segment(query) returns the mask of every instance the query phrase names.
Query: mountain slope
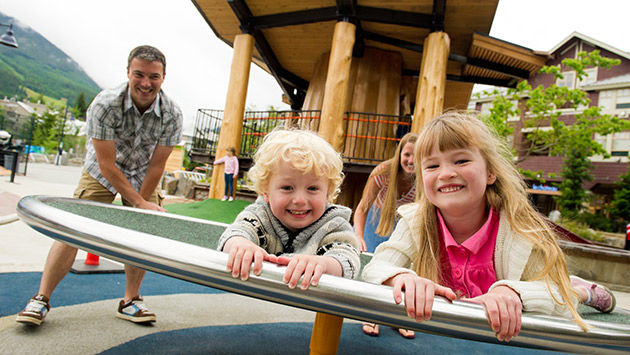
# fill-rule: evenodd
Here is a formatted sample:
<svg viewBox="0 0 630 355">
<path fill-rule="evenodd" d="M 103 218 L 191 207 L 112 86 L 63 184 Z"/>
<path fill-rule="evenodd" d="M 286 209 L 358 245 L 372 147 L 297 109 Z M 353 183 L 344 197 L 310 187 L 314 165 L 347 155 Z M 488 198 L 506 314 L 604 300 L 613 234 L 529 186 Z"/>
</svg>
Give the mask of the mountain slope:
<svg viewBox="0 0 630 355">
<path fill-rule="evenodd" d="M 26 87 L 41 94 L 58 99 L 67 98 L 73 106 L 80 93 L 84 92 L 88 101 L 96 95 L 100 90 L 99 86 L 89 77 L 75 61 L 37 32 L 12 18 L 0 13 L 0 23 L 8 24 L 13 23 L 13 31 L 19 45 L 18 49 L 0 45 L 0 96 L 25 96 L 19 86 Z M 2 34 L 6 31 L 7 27 L 0 27 Z"/>
</svg>

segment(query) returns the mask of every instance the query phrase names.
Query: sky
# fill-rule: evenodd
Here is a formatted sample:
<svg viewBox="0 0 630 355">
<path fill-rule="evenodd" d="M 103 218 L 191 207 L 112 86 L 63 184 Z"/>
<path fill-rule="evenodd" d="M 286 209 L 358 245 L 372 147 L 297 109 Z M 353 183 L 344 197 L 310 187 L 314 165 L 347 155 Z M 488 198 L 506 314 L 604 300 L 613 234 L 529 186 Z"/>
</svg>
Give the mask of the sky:
<svg viewBox="0 0 630 355">
<path fill-rule="evenodd" d="M 110 88 L 126 81 L 126 59 L 130 50 L 141 44 L 150 44 L 164 51 L 167 60 L 166 75 L 163 90 L 180 105 L 184 113 L 185 131 L 191 132 L 198 108 L 224 109 L 233 51 L 229 46 L 217 38 L 190 0 L 113 0 L 103 1 L 81 0 L 0 0 L 0 12 L 12 17 L 34 29 L 75 60 L 101 88 Z M 548 51 L 572 33 L 576 31 L 624 51 L 630 51 L 630 39 L 627 21 L 630 8 L 629 0 L 500 0 L 490 35 L 534 50 Z M 249 108 L 264 110 L 271 105 L 278 109 L 290 109 L 281 100 L 282 91 L 271 75 L 252 63 L 246 104 Z"/>
</svg>

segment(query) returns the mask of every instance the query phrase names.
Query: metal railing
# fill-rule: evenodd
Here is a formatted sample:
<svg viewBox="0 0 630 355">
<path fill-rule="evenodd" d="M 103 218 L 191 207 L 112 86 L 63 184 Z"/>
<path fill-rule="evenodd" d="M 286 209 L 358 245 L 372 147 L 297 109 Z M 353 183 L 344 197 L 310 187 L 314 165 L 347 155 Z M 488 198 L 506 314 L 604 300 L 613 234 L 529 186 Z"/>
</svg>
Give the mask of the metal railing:
<svg viewBox="0 0 630 355">
<path fill-rule="evenodd" d="M 216 155 L 216 147 L 218 142 L 221 124 L 223 117 L 223 110 L 199 109 L 197 113 L 193 135 L 192 151 L 201 154 L 206 154 L 212 156 Z"/>
<path fill-rule="evenodd" d="M 274 129 L 279 127 L 287 129 L 294 128 L 317 131 L 319 126 L 320 110 L 311 110 L 309 111 L 249 111 L 245 113 L 243 124 L 241 143 L 239 156 L 242 157 L 252 158 L 256 150 L 261 143 L 265 135 Z"/>
<path fill-rule="evenodd" d="M 375 165 L 392 157 L 398 142 L 405 133 L 410 131 L 411 124 L 408 116 L 384 115 L 380 114 L 356 112 L 345 112 L 343 123 L 347 124 L 346 131 L 346 138 L 343 153 L 344 161 L 348 163 Z M 278 127 L 289 128 L 295 128 L 318 131 L 321 111 L 317 110 L 308 111 L 247 111 L 244 116 L 239 157 L 244 158 L 251 158 L 267 133 Z M 215 156 L 224 111 L 217 110 L 199 109 L 197 115 L 193 140 L 193 151 L 198 154 L 207 154 L 211 156 Z"/>
<path fill-rule="evenodd" d="M 372 164 L 375 165 L 383 161 L 393 157 L 397 143 L 404 134 L 410 130 L 410 123 L 407 117 L 369 113 L 355 112 L 345 112 L 345 119 L 347 123 L 346 138 L 343 155 L 347 162 Z"/>
</svg>

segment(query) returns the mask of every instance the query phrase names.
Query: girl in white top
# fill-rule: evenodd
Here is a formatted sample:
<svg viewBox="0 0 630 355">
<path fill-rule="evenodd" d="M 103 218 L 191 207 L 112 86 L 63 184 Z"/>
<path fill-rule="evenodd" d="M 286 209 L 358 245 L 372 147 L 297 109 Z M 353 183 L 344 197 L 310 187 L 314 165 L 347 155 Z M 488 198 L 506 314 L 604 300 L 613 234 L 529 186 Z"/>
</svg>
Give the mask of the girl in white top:
<svg viewBox="0 0 630 355">
<path fill-rule="evenodd" d="M 576 280 L 575 290 L 571 285 L 564 256 L 551 229 L 529 202 L 523 181 L 511 160 L 511 152 L 482 122 L 472 115 L 453 112 L 442 115 L 427 123 L 417 141 L 414 153 L 418 196 L 416 203 L 403 206 L 399 209 L 401 217 L 390 239 L 378 247 L 372 260 L 362 272 L 365 281 L 393 286 L 395 303 L 404 302 L 409 316 L 419 321 L 430 319 L 435 294 L 454 300 L 457 296 L 452 289 L 459 285 L 471 302 L 484 304 L 491 328 L 497 333 L 497 339 L 508 341 L 520 331 L 521 311 L 534 311 L 573 318 L 586 331 L 587 326 L 576 310 L 577 301 L 597 300 L 607 304 L 599 310 L 610 311 L 614 305 L 614 298 L 600 286 Z M 493 235 L 482 239 L 474 251 L 485 250 L 488 260 L 486 264 L 491 272 L 465 279 L 466 261 L 458 260 L 445 245 L 461 247 L 481 230 Z"/>
</svg>

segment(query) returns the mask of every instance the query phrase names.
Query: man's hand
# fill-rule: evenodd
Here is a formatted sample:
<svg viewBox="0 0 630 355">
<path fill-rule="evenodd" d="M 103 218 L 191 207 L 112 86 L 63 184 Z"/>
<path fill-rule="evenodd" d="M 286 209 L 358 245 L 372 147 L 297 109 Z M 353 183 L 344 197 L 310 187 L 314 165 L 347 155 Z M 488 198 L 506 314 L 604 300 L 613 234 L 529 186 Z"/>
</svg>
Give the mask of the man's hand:
<svg viewBox="0 0 630 355">
<path fill-rule="evenodd" d="M 232 276 L 237 279 L 240 275 L 241 280 L 247 280 L 249 276 L 252 260 L 254 263 L 253 271 L 255 275 L 260 275 L 262 268 L 262 264 L 263 260 L 275 262 L 276 258 L 275 255 L 270 255 L 262 248 L 256 245 L 243 237 L 236 236 L 229 239 L 225 244 L 223 250 L 229 253 L 227 265 L 227 270 L 232 272 Z"/>
<path fill-rule="evenodd" d="M 485 308 L 488 320 L 490 325 L 495 332 L 498 340 L 509 342 L 513 336 L 517 336 L 520 331 L 521 326 L 522 302 L 518 293 L 508 286 L 499 286 L 494 288 L 486 294 L 467 300 L 471 302 L 482 304 Z"/>
<path fill-rule="evenodd" d="M 149 202 L 145 200 L 142 200 L 137 204 L 132 207 L 143 209 L 152 210 L 163 212 L 167 212 L 167 210 L 160 206 L 151 202 Z"/>
<path fill-rule="evenodd" d="M 289 288 L 293 289 L 297 286 L 299 279 L 303 276 L 300 288 L 305 291 L 311 285 L 316 287 L 323 273 L 331 274 L 337 276 L 342 276 L 342 271 L 341 264 L 334 258 L 326 256 L 296 254 L 289 258 L 281 256 L 277 258 L 277 264 L 287 266 L 282 282 L 288 283 Z"/>
</svg>

